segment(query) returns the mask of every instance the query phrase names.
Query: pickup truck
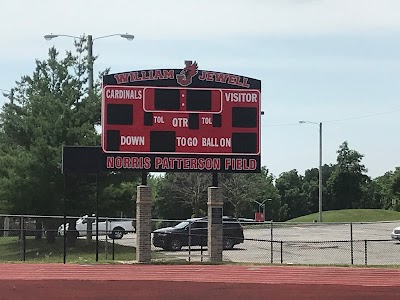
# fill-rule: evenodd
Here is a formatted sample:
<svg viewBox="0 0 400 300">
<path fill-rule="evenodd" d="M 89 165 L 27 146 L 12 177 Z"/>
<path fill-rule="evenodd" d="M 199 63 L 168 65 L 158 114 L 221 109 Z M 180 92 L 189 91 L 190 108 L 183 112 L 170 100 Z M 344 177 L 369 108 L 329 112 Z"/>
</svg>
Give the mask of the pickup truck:
<svg viewBox="0 0 400 300">
<path fill-rule="evenodd" d="M 125 219 L 111 219 L 106 221 L 104 218 L 99 218 L 98 231 L 99 235 L 107 235 L 113 239 L 120 239 L 127 233 L 136 232 L 136 228 L 134 226 L 134 221 Z M 89 217 L 87 214 L 76 221 L 76 229 L 80 236 L 86 236 L 87 230 L 87 224 L 88 220 L 92 222 L 92 234 L 95 235 L 96 233 L 96 220 L 95 216 Z M 61 224 L 58 229 L 58 234 L 63 237 L 64 234 L 64 224 Z M 66 225 L 66 231 L 69 227 L 68 223 Z"/>
</svg>

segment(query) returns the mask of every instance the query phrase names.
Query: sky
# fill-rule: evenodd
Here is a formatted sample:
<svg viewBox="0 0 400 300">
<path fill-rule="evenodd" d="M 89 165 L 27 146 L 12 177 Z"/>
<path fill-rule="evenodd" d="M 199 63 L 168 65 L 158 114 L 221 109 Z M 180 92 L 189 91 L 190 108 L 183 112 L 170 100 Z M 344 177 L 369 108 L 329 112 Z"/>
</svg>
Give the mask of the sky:
<svg viewBox="0 0 400 300">
<path fill-rule="evenodd" d="M 181 68 L 185 60 L 197 60 L 200 69 L 232 73 L 260 79 L 262 83 L 262 109 L 265 113 L 261 119 L 262 162 L 275 176 L 295 168 L 301 175 L 307 169 L 319 166 L 319 133 L 317 124 L 299 124 L 300 120 L 322 123 L 323 164 L 335 164 L 339 145 L 348 140 L 349 147 L 364 155 L 363 161 L 372 179 L 400 166 L 400 100 L 400 0 L 212 0 L 195 1 L 185 0 L 121 0 L 113 2 L 102 0 L 36 0 L 14 0 L 1 3 L 2 17 L 0 23 L 0 89 L 10 90 L 21 77 L 33 73 L 36 59 L 45 60 L 50 47 L 55 46 L 61 54 L 73 49 L 73 40 L 63 36 L 46 42 L 44 34 L 92 35 L 94 39 L 93 52 L 98 56 L 94 68 L 96 74 L 110 66 L 111 73 L 154 68 Z M 118 37 L 98 38 L 115 33 L 128 33 L 136 36 L 132 42 Z M 9 100 L 0 94 L 0 105 Z"/>
</svg>

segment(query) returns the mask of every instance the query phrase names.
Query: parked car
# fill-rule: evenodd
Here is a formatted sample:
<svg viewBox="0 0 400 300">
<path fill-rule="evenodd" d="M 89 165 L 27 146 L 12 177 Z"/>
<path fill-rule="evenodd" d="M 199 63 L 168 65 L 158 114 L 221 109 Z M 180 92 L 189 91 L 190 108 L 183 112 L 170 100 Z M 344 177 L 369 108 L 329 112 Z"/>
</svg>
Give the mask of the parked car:
<svg viewBox="0 0 400 300">
<path fill-rule="evenodd" d="M 155 247 L 159 247 L 168 250 L 178 251 L 184 246 L 189 246 L 189 230 L 190 232 L 190 246 L 206 246 L 208 238 L 208 220 L 207 216 L 202 218 L 196 218 L 188 219 L 172 227 L 161 228 L 153 231 L 153 235 L 152 242 Z M 237 219 L 223 216 L 223 249 L 227 250 L 232 248 L 237 244 L 243 243 L 244 239 L 243 228 Z"/>
<path fill-rule="evenodd" d="M 118 219 L 111 219 L 106 221 L 103 217 L 98 225 L 98 231 L 99 235 L 107 235 L 111 238 L 116 239 L 120 239 L 127 233 L 136 231 L 136 229 L 133 225 L 134 221 L 130 220 Z M 90 221 L 92 222 L 92 231 L 94 235 L 96 232 L 96 218 L 93 216 L 89 218 L 87 214 L 76 221 L 76 229 L 80 236 L 86 236 L 87 228 L 87 222 Z M 64 234 L 64 224 L 61 224 L 58 229 L 58 234 L 63 237 Z M 68 223 L 66 225 L 66 231 L 69 227 Z"/>
<path fill-rule="evenodd" d="M 400 226 L 395 228 L 394 228 L 391 234 L 391 236 L 392 240 L 396 240 L 400 241 Z"/>
</svg>

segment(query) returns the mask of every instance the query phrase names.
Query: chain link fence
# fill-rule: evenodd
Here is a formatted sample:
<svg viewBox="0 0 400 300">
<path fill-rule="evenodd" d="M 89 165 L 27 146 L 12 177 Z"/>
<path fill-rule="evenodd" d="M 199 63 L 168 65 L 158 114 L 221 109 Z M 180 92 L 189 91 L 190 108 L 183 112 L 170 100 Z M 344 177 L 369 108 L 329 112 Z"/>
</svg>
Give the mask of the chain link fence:
<svg viewBox="0 0 400 300">
<path fill-rule="evenodd" d="M 273 264 L 330 265 L 400 265 L 400 242 L 391 240 L 392 229 L 399 226 L 399 222 L 343 223 L 315 223 L 239 222 L 245 239 L 241 240 L 224 232 L 224 246 L 231 246 L 225 242 L 227 235 L 234 241 L 233 248 L 223 250 L 223 262 Z M 0 215 L 0 261 L 6 262 L 19 261 L 67 262 L 89 263 L 99 261 L 116 261 L 131 262 L 136 261 L 136 220 L 131 218 L 117 218 L 99 217 L 98 236 L 96 236 L 96 220 L 95 216 L 75 217 L 69 216 L 65 219 L 59 216 L 7 215 Z M 169 244 L 162 247 L 152 241 L 152 261 L 208 262 L 207 243 L 207 222 L 200 228 L 188 227 L 186 232 L 174 235 L 182 243 L 174 248 Z M 185 220 L 171 220 L 153 219 L 152 224 L 153 230 L 175 226 Z M 125 228 L 117 228 L 116 223 Z M 68 225 L 64 229 L 64 223 Z"/>
<path fill-rule="evenodd" d="M 110 218 L 104 217 L 98 218 L 98 228 L 96 225 L 96 217 L 92 216 L 77 217 L 69 216 L 65 218 L 61 216 L 12 215 L 0 215 L 0 261 L 6 262 L 17 261 L 72 262 L 86 263 L 105 260 L 114 260 L 119 259 L 125 261 L 134 261 L 136 258 L 134 245 L 122 245 L 116 241 L 132 237 L 135 230 L 135 220 L 127 218 Z M 98 235 L 96 235 L 96 227 L 98 231 Z"/>
</svg>

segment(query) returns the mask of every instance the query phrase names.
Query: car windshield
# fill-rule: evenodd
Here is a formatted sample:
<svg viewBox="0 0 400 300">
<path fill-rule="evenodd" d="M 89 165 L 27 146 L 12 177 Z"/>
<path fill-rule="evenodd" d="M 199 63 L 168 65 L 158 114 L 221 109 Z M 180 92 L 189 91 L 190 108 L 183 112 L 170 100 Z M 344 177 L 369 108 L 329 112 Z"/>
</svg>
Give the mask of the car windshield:
<svg viewBox="0 0 400 300">
<path fill-rule="evenodd" d="M 180 223 L 175 226 L 174 227 L 174 228 L 181 229 L 182 229 L 189 225 L 189 222 L 188 221 L 184 221 Z"/>
</svg>

